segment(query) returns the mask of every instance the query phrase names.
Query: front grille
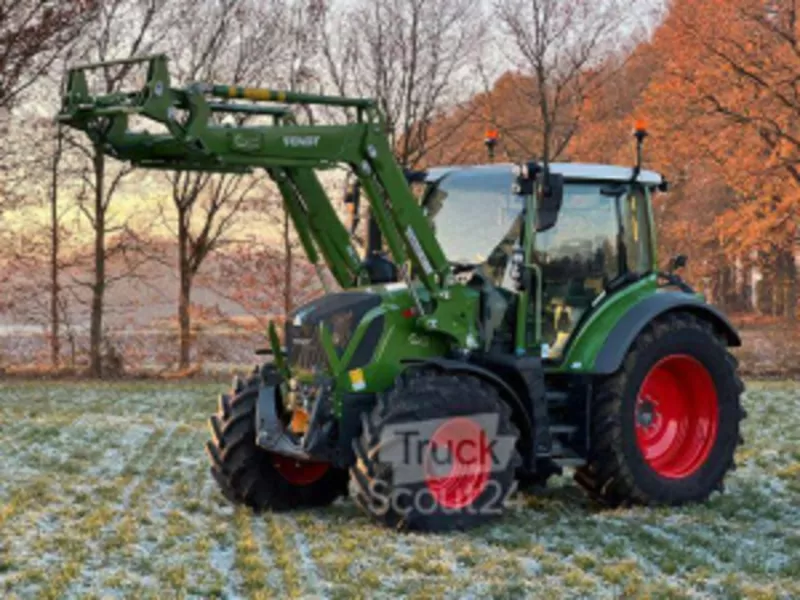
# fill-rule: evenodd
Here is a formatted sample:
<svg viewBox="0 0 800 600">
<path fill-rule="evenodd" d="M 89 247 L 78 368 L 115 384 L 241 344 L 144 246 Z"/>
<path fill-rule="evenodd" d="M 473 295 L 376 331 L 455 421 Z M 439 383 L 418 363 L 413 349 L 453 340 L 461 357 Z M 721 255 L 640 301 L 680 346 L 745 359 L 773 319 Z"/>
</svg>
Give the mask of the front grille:
<svg viewBox="0 0 800 600">
<path fill-rule="evenodd" d="M 362 292 L 344 292 L 323 297 L 293 312 L 286 323 L 285 335 L 289 367 L 310 370 L 328 365 L 319 334 L 319 323 L 324 322 L 331 333 L 333 345 L 340 358 L 348 345 L 356 328 L 366 313 L 381 303 L 379 295 Z M 354 357 L 353 363 L 364 354 L 360 346 Z M 364 342 L 377 343 L 373 336 L 365 336 Z M 380 326 L 381 331 L 383 318 L 379 318 Z M 364 364 L 371 358 L 370 354 Z"/>
<path fill-rule="evenodd" d="M 312 370 L 315 366 L 327 364 L 324 351 L 319 336 L 319 332 L 317 324 L 311 325 L 294 326 L 290 321 L 286 323 L 286 344 L 288 355 L 288 363 L 290 367 Z"/>
</svg>

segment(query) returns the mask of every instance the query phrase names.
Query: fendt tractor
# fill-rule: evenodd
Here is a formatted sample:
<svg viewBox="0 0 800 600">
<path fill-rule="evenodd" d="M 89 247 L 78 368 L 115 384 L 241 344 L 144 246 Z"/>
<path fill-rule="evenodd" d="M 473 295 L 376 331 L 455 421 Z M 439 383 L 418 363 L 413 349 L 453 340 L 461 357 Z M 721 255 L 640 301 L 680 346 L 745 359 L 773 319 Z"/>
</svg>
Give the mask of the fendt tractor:
<svg viewBox="0 0 800 600">
<path fill-rule="evenodd" d="M 326 294 L 288 314 L 282 326 L 270 323 L 265 363 L 219 398 L 207 448 L 212 474 L 227 500 L 260 511 L 322 506 L 347 493 L 373 518 L 392 527 L 434 531 L 469 527 L 501 513 L 512 490 L 538 487 L 567 466 L 590 496 L 607 505 L 673 505 L 701 501 L 722 488 L 740 438 L 742 383 L 729 348 L 741 345 L 739 336 L 726 317 L 676 273 L 687 260 L 679 255 L 662 271 L 657 258 L 652 195 L 668 188 L 661 175 L 641 168 L 643 128 L 636 130 L 637 161 L 632 167 L 539 162 L 406 170 L 395 159 L 382 116 L 373 100 L 199 83 L 172 88 L 164 55 L 135 59 L 147 65 L 146 85 L 135 91 L 93 95 L 89 88 L 91 70 L 130 66 L 128 61 L 78 66 L 68 71 L 59 122 L 83 130 L 103 153 L 143 168 L 241 174 L 263 169 L 280 192 L 305 253 L 319 273 Z M 367 213 L 365 244 L 341 218 L 317 175 L 320 170 L 345 167 L 353 182 L 345 199 L 354 214 Z M 342 108 L 346 124 L 300 124 L 291 107 L 315 105 Z M 161 134 L 131 129 L 131 116 L 159 123 Z"/>
</svg>

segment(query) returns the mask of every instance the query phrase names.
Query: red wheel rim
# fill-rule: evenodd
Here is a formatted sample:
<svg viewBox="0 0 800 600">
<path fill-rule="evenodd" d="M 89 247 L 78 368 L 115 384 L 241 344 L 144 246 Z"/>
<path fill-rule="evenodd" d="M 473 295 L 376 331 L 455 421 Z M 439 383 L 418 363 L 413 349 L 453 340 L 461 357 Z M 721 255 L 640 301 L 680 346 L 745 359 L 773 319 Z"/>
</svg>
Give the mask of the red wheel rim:
<svg viewBox="0 0 800 600">
<path fill-rule="evenodd" d="M 281 455 L 275 454 L 271 458 L 273 466 L 284 479 L 293 485 L 302 486 L 311 484 L 320 479 L 328 470 L 330 466 L 327 462 L 305 461 Z"/>
<path fill-rule="evenodd" d="M 646 462 L 659 476 L 676 479 L 687 477 L 696 472 L 706 461 L 716 438 L 718 426 L 718 400 L 715 385 L 708 370 L 696 359 L 687 355 L 671 355 L 662 359 L 651 368 L 641 386 L 636 400 L 635 421 L 637 444 Z"/>
<path fill-rule="evenodd" d="M 470 505 L 478 498 L 487 486 L 492 466 L 492 457 L 488 437 L 483 428 L 474 421 L 465 417 L 454 417 L 441 424 L 430 439 L 424 461 L 424 468 L 426 484 L 436 502 L 445 508 L 458 509 Z"/>
</svg>

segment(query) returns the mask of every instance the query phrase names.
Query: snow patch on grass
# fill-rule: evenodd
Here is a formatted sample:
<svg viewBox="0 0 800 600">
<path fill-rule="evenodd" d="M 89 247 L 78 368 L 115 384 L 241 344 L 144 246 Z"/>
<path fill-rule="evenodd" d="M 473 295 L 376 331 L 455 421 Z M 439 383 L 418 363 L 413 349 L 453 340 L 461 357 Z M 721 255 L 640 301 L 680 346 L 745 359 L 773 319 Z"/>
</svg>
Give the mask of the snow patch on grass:
<svg viewBox="0 0 800 600">
<path fill-rule="evenodd" d="M 375 526 L 345 499 L 324 510 L 260 516 L 227 505 L 211 480 L 203 451 L 206 415 L 215 411 L 216 386 L 46 384 L 0 384 L 0 564 L 0 596 L 250 598 L 285 596 L 340 598 L 414 596 L 456 598 L 521 597 L 606 598 L 644 596 L 686 598 L 725 597 L 800 597 L 800 445 L 800 387 L 789 383 L 751 384 L 744 401 L 750 416 L 744 423 L 745 443 L 737 454 L 738 469 L 728 477 L 726 493 L 714 495 L 705 505 L 666 509 L 635 508 L 604 511 L 589 502 L 567 477 L 557 478 L 548 489 L 536 495 L 519 495 L 504 518 L 475 531 L 438 536 L 401 534 Z"/>
</svg>

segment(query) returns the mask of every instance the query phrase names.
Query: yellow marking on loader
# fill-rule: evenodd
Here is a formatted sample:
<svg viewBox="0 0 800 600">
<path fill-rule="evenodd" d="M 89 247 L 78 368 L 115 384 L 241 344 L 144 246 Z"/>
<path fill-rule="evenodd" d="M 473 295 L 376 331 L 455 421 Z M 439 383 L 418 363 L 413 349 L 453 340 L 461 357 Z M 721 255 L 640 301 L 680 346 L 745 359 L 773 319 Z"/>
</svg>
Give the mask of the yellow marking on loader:
<svg viewBox="0 0 800 600">
<path fill-rule="evenodd" d="M 267 101 L 272 100 L 273 93 L 271 90 L 258 88 L 244 88 L 243 92 L 243 97 L 247 99 L 254 100 Z"/>
<path fill-rule="evenodd" d="M 354 391 L 360 391 L 366 388 L 366 385 L 363 370 L 361 369 L 356 369 L 349 371 L 349 375 L 351 386 Z"/>
</svg>

